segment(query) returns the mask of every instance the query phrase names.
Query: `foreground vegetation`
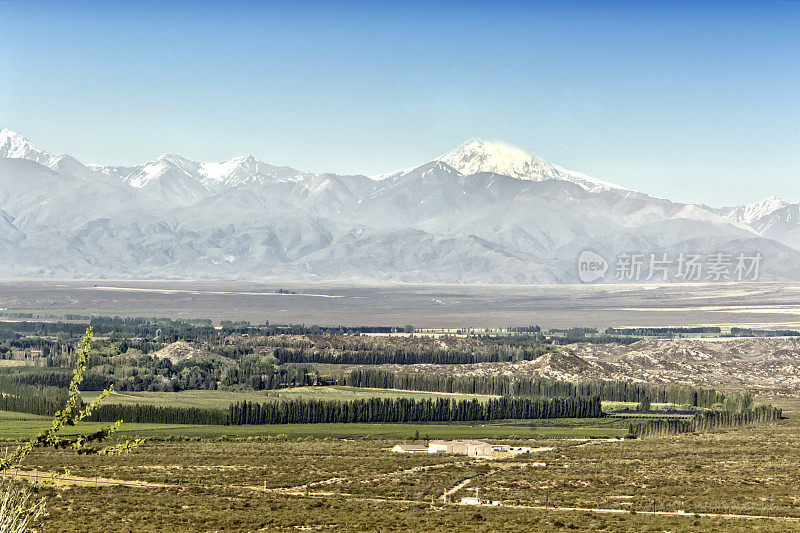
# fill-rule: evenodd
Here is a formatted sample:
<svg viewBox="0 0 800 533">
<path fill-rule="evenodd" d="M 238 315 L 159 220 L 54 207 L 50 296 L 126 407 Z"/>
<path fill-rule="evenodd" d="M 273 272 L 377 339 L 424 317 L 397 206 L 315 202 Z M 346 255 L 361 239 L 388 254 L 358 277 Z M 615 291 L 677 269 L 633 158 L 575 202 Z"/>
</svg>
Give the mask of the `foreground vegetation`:
<svg viewBox="0 0 800 533">
<path fill-rule="evenodd" d="M 143 443 L 143 439 L 127 440 L 110 445 L 105 442 L 118 430 L 121 420 L 92 432 L 67 435 L 62 430 L 66 427 L 73 427 L 90 416 L 110 391 L 103 391 L 93 403 L 83 405 L 80 398 L 79 386 L 83 379 L 86 363 L 91 351 L 92 331 L 90 327 L 83 336 L 77 349 L 72 377 L 65 391 L 65 400 L 54 414 L 48 425 L 26 440 L 16 445 L 9 454 L 8 448 L 0 461 L 0 472 L 4 475 L 0 485 L 0 530 L 4 533 L 24 533 L 28 531 L 35 531 L 45 512 L 47 499 L 36 495 L 27 484 L 18 482 L 15 476 L 9 478 L 8 474 L 17 470 L 34 451 L 68 449 L 80 455 L 114 455 L 127 453 Z"/>
<path fill-rule="evenodd" d="M 800 529 L 800 524 L 778 519 L 742 519 L 694 516 L 699 513 L 800 517 L 797 488 L 800 483 L 800 470 L 785 467 L 796 462 L 796 450 L 800 443 L 800 424 L 793 411 L 788 420 L 736 429 L 641 440 L 501 440 L 543 449 L 533 454 L 498 460 L 483 460 L 454 455 L 404 455 L 389 451 L 398 439 L 297 439 L 229 442 L 209 441 L 149 442 L 126 457 L 65 456 L 49 451 L 37 452 L 30 460 L 30 467 L 41 472 L 54 471 L 68 462 L 72 477 L 150 483 L 158 486 L 122 486 L 87 483 L 42 489 L 52 503 L 46 529 L 67 531 L 116 530 L 146 531 L 168 528 L 178 531 L 332 528 L 340 530 L 435 531 L 537 530 L 542 531 L 583 530 L 608 531 L 786 531 Z M 498 508 L 443 506 L 437 497 L 469 478 L 470 482 L 449 497 L 453 502 L 479 488 L 485 497 L 503 501 Z M 576 508 L 617 510 L 616 514 L 558 509 Z M 657 511 L 676 514 L 650 516 L 654 503 Z"/>
<path fill-rule="evenodd" d="M 46 530 L 255 530 L 259 529 L 432 530 L 685 530 L 713 531 L 730 528 L 782 531 L 799 526 L 798 469 L 787 470 L 800 443 L 798 418 L 783 419 L 781 408 L 755 405 L 750 395 L 684 386 L 607 381 L 574 383 L 544 378 L 406 372 L 403 365 L 525 362 L 562 349 L 535 331 L 495 338 L 366 337 L 297 326 L 288 336 L 279 327 L 224 323 L 220 330 L 207 322 L 100 320 L 97 327 L 105 334 L 96 352 L 76 351 L 73 325 L 18 324 L 0 329 L 11 365 L 0 368 L 0 436 L 12 451 L 22 441 L 37 442 L 60 416 L 66 401 L 70 412 L 83 414 L 60 426 L 56 448 L 76 448 L 66 454 L 30 445 L 28 462 L 13 475 L 34 483 L 66 468 L 71 472 L 35 489 L 50 502 Z M 480 458 L 440 454 L 398 454 L 391 451 L 394 444 L 451 438 L 482 439 L 534 448 L 533 453 L 501 458 Z M 82 452 L 107 449 L 84 445 L 110 436 L 107 421 L 133 421 L 117 431 L 118 445 L 107 450 L 128 450 L 149 438 L 129 456 L 88 455 Z M 486 498 L 502 501 L 498 508 L 449 506 L 479 487 Z M 86 375 L 81 398 L 69 367 L 73 363 Z M 109 396 L 90 392 L 108 385 L 123 389 Z M 389 362 L 397 367 L 390 372 L 373 366 Z"/>
</svg>

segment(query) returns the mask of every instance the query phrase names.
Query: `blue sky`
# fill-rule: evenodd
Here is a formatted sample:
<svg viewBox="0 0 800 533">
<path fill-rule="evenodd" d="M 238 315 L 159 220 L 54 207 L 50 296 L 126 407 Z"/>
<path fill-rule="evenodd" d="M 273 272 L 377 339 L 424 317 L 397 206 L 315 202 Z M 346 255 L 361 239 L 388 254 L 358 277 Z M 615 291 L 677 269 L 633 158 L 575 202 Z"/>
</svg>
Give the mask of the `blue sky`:
<svg viewBox="0 0 800 533">
<path fill-rule="evenodd" d="M 430 159 L 470 138 L 502 139 L 571 169 L 658 196 L 717 205 L 754 201 L 771 194 L 800 202 L 800 2 L 748 3 L 552 2 L 390 2 L 169 3 L 56 3 L 0 0 L 0 126 L 15 129 L 49 152 L 70 153 L 85 162 L 124 164 L 143 162 L 168 151 L 199 160 L 221 160 L 248 152 L 266 161 L 312 171 L 378 173 L 406 167 Z"/>
</svg>

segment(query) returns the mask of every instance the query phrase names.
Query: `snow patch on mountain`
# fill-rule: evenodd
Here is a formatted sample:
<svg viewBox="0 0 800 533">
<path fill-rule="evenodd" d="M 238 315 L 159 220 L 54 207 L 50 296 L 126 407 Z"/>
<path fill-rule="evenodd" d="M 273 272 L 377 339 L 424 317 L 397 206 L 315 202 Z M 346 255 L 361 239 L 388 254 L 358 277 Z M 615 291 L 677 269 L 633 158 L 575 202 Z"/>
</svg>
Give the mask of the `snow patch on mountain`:
<svg viewBox="0 0 800 533">
<path fill-rule="evenodd" d="M 229 160 L 215 163 L 211 162 L 199 163 L 198 173 L 201 180 L 209 186 L 215 188 L 220 186 L 227 187 L 237 186 L 248 183 L 285 182 L 298 182 L 311 175 L 286 166 L 279 167 L 267 164 L 250 155 L 233 158 Z"/>
<path fill-rule="evenodd" d="M 165 154 L 153 161 L 135 167 L 122 167 L 90 165 L 93 170 L 106 176 L 112 177 L 134 188 L 141 189 L 149 188 L 154 189 L 167 187 L 171 190 L 182 190 L 191 191 L 191 199 L 203 198 L 224 190 L 249 184 L 260 184 L 301 181 L 311 176 L 289 167 L 278 167 L 267 164 L 249 155 L 218 162 L 195 162 L 174 154 Z"/>
</svg>

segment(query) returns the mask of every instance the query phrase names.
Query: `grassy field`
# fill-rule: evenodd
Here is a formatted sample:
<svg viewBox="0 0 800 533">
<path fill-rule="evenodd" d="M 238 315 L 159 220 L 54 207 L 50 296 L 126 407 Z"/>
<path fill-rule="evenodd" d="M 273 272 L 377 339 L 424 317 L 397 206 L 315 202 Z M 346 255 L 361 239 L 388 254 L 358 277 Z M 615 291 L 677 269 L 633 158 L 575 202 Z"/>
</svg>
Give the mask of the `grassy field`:
<svg viewBox="0 0 800 533">
<path fill-rule="evenodd" d="M 491 396 L 393 390 L 389 389 L 377 389 L 334 386 L 318 386 L 316 387 L 300 387 L 266 391 L 252 391 L 240 392 L 213 390 L 192 390 L 177 392 L 152 392 L 148 391 L 138 392 L 116 391 L 111 393 L 105 403 L 126 404 L 144 404 L 160 406 L 185 407 L 194 407 L 212 409 L 227 409 L 230 404 L 241 401 L 264 402 L 298 398 L 340 400 L 366 399 L 375 397 L 386 398 L 408 398 L 417 399 L 446 397 L 451 398 L 477 398 L 484 401 Z M 90 402 L 98 396 L 100 392 L 88 391 L 80 393 L 85 402 Z"/>
<path fill-rule="evenodd" d="M 249 391 L 245 392 L 236 392 L 212 390 L 189 390 L 180 392 L 114 391 L 108 396 L 104 403 L 109 404 L 136 404 L 175 407 L 193 407 L 211 409 L 227 409 L 230 404 L 241 401 L 260 402 L 270 401 L 266 392 Z M 96 399 L 100 393 L 93 391 L 86 391 L 81 393 L 82 400 L 87 403 Z"/>
<path fill-rule="evenodd" d="M 119 433 L 122 437 L 141 436 L 160 438 L 212 438 L 225 436 L 235 438 L 259 437 L 302 438 L 340 438 L 397 439 L 412 438 L 418 431 L 420 436 L 435 438 L 596 438 L 623 436 L 627 434 L 627 423 L 593 419 L 560 419 L 536 421 L 536 426 L 529 421 L 509 421 L 498 424 L 308 424 L 229 426 L 178 424 L 158 424 L 124 423 Z M 0 411 L 0 440 L 12 440 L 29 438 L 51 424 L 48 417 Z M 65 435 L 95 431 L 108 424 L 82 423 L 64 430 Z"/>
</svg>

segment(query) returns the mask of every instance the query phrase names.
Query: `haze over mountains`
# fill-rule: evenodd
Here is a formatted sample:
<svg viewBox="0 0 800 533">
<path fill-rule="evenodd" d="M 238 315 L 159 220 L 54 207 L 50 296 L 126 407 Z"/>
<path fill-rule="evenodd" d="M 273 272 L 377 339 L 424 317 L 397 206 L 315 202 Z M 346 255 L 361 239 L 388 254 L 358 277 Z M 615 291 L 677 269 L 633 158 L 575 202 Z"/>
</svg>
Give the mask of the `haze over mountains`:
<svg viewBox="0 0 800 533">
<path fill-rule="evenodd" d="M 189 278 L 435 282 L 440 283 L 578 283 L 577 258 L 583 250 L 593 250 L 607 259 L 611 269 L 601 281 L 614 281 L 613 259 L 623 253 L 675 257 L 684 254 L 762 255 L 758 279 L 800 279 L 800 205 L 770 198 L 752 205 L 717 209 L 656 198 L 572 172 L 503 143 L 472 140 L 448 153 L 413 168 L 375 177 L 309 173 L 264 163 L 249 155 L 218 163 L 194 162 L 174 154 L 132 167 L 85 165 L 70 156 L 48 154 L 11 130 L 0 130 L 0 277 L 125 278 Z M 682 281 L 670 270 L 668 281 Z"/>
</svg>

